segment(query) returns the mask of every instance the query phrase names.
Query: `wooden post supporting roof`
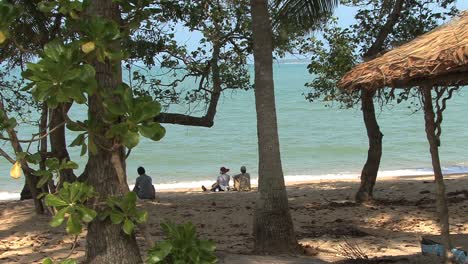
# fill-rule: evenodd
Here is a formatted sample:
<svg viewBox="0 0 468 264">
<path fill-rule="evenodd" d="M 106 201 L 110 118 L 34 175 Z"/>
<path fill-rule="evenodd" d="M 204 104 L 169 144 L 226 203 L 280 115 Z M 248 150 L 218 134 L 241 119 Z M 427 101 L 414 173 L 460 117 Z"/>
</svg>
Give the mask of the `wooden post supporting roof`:
<svg viewBox="0 0 468 264">
<path fill-rule="evenodd" d="M 437 207 L 443 241 L 445 248 L 445 257 L 450 256 L 451 245 L 450 241 L 448 208 L 438 150 L 438 139 L 435 133 L 436 127 L 431 91 L 436 86 L 459 86 L 468 85 L 468 9 L 450 22 L 423 35 L 372 60 L 360 64 L 345 74 L 338 84 L 339 87 L 347 91 L 362 89 L 373 91 L 387 87 L 396 88 L 406 88 L 419 87 L 423 98 L 424 105 L 426 133 L 429 143 L 436 185 Z"/>
</svg>

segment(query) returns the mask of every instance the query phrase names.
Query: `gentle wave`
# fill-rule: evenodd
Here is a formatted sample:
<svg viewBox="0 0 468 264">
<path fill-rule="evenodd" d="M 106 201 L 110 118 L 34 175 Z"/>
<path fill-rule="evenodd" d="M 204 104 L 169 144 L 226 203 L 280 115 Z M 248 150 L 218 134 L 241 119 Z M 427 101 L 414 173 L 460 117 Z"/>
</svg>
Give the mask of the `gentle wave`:
<svg viewBox="0 0 468 264">
<path fill-rule="evenodd" d="M 307 182 L 317 180 L 322 180 L 359 179 L 360 174 L 354 173 L 340 173 L 336 174 L 306 175 L 286 175 L 285 180 L 286 184 L 302 182 Z M 378 175 L 379 178 L 398 177 L 425 176 L 434 174 L 432 168 L 419 168 L 417 169 L 404 169 L 380 171 Z M 202 181 L 181 182 L 154 184 L 156 190 L 198 189 L 203 185 L 207 187 L 211 186 L 215 181 L 204 180 Z M 468 173 L 468 166 L 452 166 L 450 167 L 443 168 L 443 174 L 446 175 Z M 13 200 L 20 200 L 20 193 L 12 192 L 0 192 L 0 201 Z M 258 178 L 254 178 L 250 181 L 253 186 L 258 186 Z M 133 189 L 134 185 L 129 185 L 130 189 Z"/>
</svg>

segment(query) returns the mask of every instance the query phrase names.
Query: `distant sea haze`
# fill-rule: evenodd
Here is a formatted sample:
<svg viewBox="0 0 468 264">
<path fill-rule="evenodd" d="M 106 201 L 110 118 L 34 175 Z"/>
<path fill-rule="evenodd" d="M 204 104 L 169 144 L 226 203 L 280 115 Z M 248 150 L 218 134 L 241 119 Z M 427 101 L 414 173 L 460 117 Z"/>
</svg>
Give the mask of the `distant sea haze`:
<svg viewBox="0 0 468 264">
<path fill-rule="evenodd" d="M 153 142 L 143 139 L 127 160 L 127 171 L 129 183 L 133 184 L 137 175 L 136 170 L 137 166 L 145 166 L 148 175 L 152 176 L 157 189 L 194 188 L 214 181 L 221 166 L 229 167 L 231 176 L 238 173 L 240 168 L 244 164 L 256 182 L 258 161 L 255 104 L 253 91 L 226 92 L 220 100 L 214 126 L 210 128 L 188 127 L 173 125 L 164 125 L 167 130 L 166 137 L 159 142 Z M 368 142 L 360 108 L 352 109 L 329 108 L 318 102 L 310 103 L 302 95 L 309 90 L 303 85 L 314 77 L 308 73 L 306 64 L 275 64 L 275 88 L 282 159 L 284 174 L 287 182 L 292 182 L 331 178 L 358 178 L 367 156 Z M 377 110 L 378 121 L 384 135 L 383 142 L 383 153 L 379 177 L 410 175 L 426 175 L 432 173 L 429 149 L 424 129 L 424 119 L 421 111 L 414 113 L 408 107 L 408 103 L 385 105 L 381 111 Z M 468 106 L 464 97 L 466 93 L 461 89 L 448 103 L 443 120 L 440 153 L 441 161 L 446 173 L 457 173 L 468 172 Z M 0 200 L 18 198 L 25 179 L 14 180 L 9 177 L 10 164 L 5 159 L 0 159 Z M 79 157 L 80 148 L 70 148 L 72 159 L 81 164 L 77 174 L 84 168 L 87 157 Z M 83 108 L 73 106 L 71 116 L 77 119 L 84 119 L 86 114 Z M 19 134 L 25 138 L 36 132 L 36 128 L 20 127 Z M 69 135 L 68 142 L 73 139 L 73 135 Z M 1 148 L 8 148 L 7 143 Z"/>
</svg>

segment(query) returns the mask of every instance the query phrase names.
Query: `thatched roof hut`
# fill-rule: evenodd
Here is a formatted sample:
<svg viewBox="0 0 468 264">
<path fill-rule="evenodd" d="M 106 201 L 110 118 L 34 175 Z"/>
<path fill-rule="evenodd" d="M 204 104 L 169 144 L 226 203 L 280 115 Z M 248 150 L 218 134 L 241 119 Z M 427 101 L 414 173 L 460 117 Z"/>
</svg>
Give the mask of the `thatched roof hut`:
<svg viewBox="0 0 468 264">
<path fill-rule="evenodd" d="M 388 87 L 399 88 L 418 87 L 421 93 L 425 116 L 425 128 L 430 147 L 432 162 L 437 190 L 436 194 L 437 200 L 437 207 L 446 260 L 449 256 L 452 245 L 450 238 L 448 207 L 447 199 L 445 193 L 445 187 L 438 150 L 439 142 L 439 135 L 434 132 L 440 127 L 443 108 L 437 107 L 437 119 L 435 115 L 433 105 L 432 88 L 438 86 L 468 85 L 468 11 L 464 11 L 461 15 L 450 22 L 423 35 L 408 43 L 394 49 L 377 58 L 360 64 L 347 73 L 338 84 L 342 88 L 350 91 L 358 89 L 374 91 L 380 88 Z"/>
<path fill-rule="evenodd" d="M 394 49 L 375 59 L 360 64 L 346 74 L 341 80 L 338 85 L 342 88 L 347 90 L 364 89 L 376 89 L 384 87 L 390 87 L 401 88 L 425 85 L 468 85 L 468 9 L 450 22 L 431 31 L 419 37 L 408 43 Z"/>
</svg>

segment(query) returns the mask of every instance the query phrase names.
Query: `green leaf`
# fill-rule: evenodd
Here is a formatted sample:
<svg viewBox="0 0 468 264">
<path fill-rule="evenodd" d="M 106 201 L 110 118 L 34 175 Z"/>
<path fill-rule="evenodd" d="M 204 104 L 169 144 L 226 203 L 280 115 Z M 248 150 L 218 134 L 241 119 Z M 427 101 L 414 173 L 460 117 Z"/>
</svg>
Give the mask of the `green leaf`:
<svg viewBox="0 0 468 264">
<path fill-rule="evenodd" d="M 83 143 L 81 149 L 80 156 L 82 156 L 86 154 L 87 152 L 88 147 L 86 143 Z"/>
<path fill-rule="evenodd" d="M 167 241 L 162 241 L 164 242 L 159 243 L 154 247 L 150 250 L 148 260 L 149 263 L 155 263 L 162 262 L 171 252 L 173 248 L 172 244 L 171 243 Z"/>
<path fill-rule="evenodd" d="M 53 174 L 47 171 L 44 171 L 48 174 L 44 174 L 37 183 L 36 186 L 38 188 L 40 188 L 45 185 L 48 181 L 52 179 Z"/>
<path fill-rule="evenodd" d="M 121 213 L 115 212 L 111 212 L 110 215 L 111 222 L 114 224 L 119 224 L 123 221 L 124 217 Z"/>
<path fill-rule="evenodd" d="M 69 130 L 74 131 L 78 131 L 76 132 L 82 131 L 86 131 L 87 129 L 87 125 L 86 127 L 85 123 L 79 121 L 77 122 L 71 122 L 66 124 L 66 126 Z"/>
<path fill-rule="evenodd" d="M 137 199 L 137 194 L 135 192 L 131 191 L 126 194 L 126 199 L 128 202 L 129 208 L 131 207 L 135 207 Z"/>
<path fill-rule="evenodd" d="M 139 141 L 139 134 L 131 131 L 128 131 L 122 138 L 122 142 L 127 148 L 131 149 L 138 145 Z"/>
<path fill-rule="evenodd" d="M 49 169 L 54 170 L 58 170 L 60 167 L 60 161 L 56 158 L 50 158 L 45 161 L 45 164 Z"/>
<path fill-rule="evenodd" d="M 76 163 L 72 161 L 66 161 L 66 162 L 61 164 L 60 168 L 61 170 L 66 169 L 78 169 L 79 167 L 80 166 Z"/>
<path fill-rule="evenodd" d="M 93 139 L 91 138 L 93 137 L 88 137 L 88 149 L 91 154 L 95 155 L 99 152 L 98 151 L 96 144 L 95 144 Z"/>
<path fill-rule="evenodd" d="M 72 142 L 69 146 L 71 147 L 78 146 L 82 146 L 84 144 L 85 140 L 85 133 L 81 134 L 79 134 Z"/>
<path fill-rule="evenodd" d="M 88 223 L 92 221 L 96 216 L 97 215 L 96 211 L 93 210 L 84 206 L 81 206 L 81 205 L 76 208 L 81 212 L 81 220 L 84 222 Z"/>
<path fill-rule="evenodd" d="M 138 211 L 136 214 L 136 222 L 141 224 L 142 223 L 146 222 L 148 218 L 148 214 L 147 211 Z"/>
<path fill-rule="evenodd" d="M 112 100 L 105 100 L 103 103 L 104 107 L 111 113 L 114 115 L 119 116 L 126 114 L 128 110 L 125 104 L 113 102 Z"/>
<path fill-rule="evenodd" d="M 43 260 L 42 264 L 53 264 L 53 262 L 51 258 L 47 258 Z"/>
<path fill-rule="evenodd" d="M 41 156 L 40 152 L 36 152 L 35 154 L 29 155 L 26 157 L 27 162 L 34 164 L 38 164 L 41 160 Z"/>
<path fill-rule="evenodd" d="M 213 241 L 207 240 L 202 240 L 200 241 L 199 242 L 199 246 L 201 250 L 210 251 L 210 252 L 215 251 L 216 247 L 215 243 Z"/>
<path fill-rule="evenodd" d="M 133 222 L 128 219 L 125 219 L 123 227 L 124 232 L 128 235 L 132 234 L 133 230 L 134 230 L 134 226 L 135 226 Z"/>
<path fill-rule="evenodd" d="M 155 141 L 158 141 L 164 137 L 166 132 L 165 128 L 160 125 L 159 123 L 153 122 L 154 123 L 149 123 L 143 124 L 138 126 L 139 131 L 142 136 L 149 138 Z"/>
<path fill-rule="evenodd" d="M 51 226 L 53 227 L 57 227 L 61 225 L 64 222 L 65 214 L 68 210 L 69 208 L 68 206 L 59 210 L 55 216 L 52 219 L 50 223 Z"/>
<path fill-rule="evenodd" d="M 78 220 L 78 215 L 74 214 L 72 214 L 68 219 L 67 223 L 66 230 L 68 234 L 76 235 L 80 233 L 81 233 L 82 227 L 82 226 L 79 219 Z"/>
<path fill-rule="evenodd" d="M 45 202 L 47 206 L 51 206 L 56 207 L 66 206 L 68 205 L 65 201 L 53 194 L 48 194 L 47 196 L 46 194 Z"/>
</svg>

